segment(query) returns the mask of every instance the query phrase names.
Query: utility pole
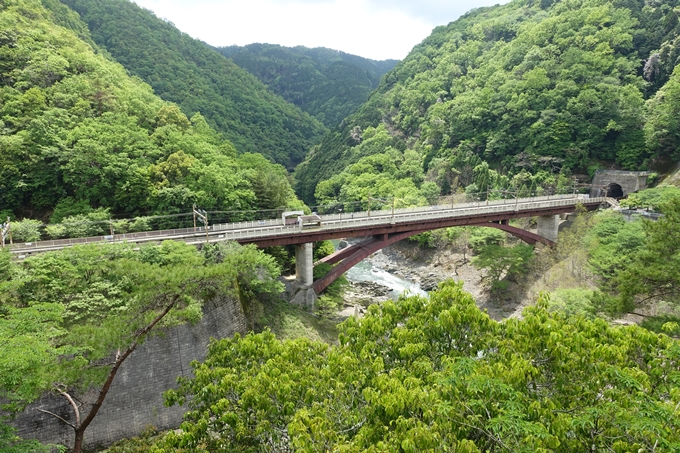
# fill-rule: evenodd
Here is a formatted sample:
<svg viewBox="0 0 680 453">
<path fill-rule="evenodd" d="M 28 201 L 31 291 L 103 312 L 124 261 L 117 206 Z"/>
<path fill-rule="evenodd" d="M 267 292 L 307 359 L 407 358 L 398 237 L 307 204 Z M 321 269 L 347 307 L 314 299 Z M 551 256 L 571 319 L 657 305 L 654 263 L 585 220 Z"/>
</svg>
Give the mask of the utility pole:
<svg viewBox="0 0 680 453">
<path fill-rule="evenodd" d="M 1 245 L 4 249 L 5 245 L 5 241 L 7 236 L 9 235 L 10 241 L 10 245 L 12 245 L 11 226 L 11 221 L 9 216 L 8 215 L 6 223 L 0 224 L 0 233 L 2 237 L 2 241 Z"/>
<path fill-rule="evenodd" d="M 368 217 L 370 217 L 371 207 L 371 195 L 369 192 L 368 197 Z"/>
<path fill-rule="evenodd" d="M 395 207 L 395 199 L 393 196 L 392 203 L 392 217 L 394 217 Z"/>
<path fill-rule="evenodd" d="M 194 232 L 196 232 L 197 225 L 196 220 L 197 222 L 196 213 L 196 204 L 192 205 L 193 217 Z"/>
<path fill-rule="evenodd" d="M 195 207 L 195 204 L 193 207 L 194 223 L 198 217 L 198 221 L 204 224 L 205 228 L 206 236 L 206 243 L 210 242 L 209 241 L 209 229 L 208 216 L 206 211 Z M 196 229 L 196 223 L 194 227 Z"/>
</svg>

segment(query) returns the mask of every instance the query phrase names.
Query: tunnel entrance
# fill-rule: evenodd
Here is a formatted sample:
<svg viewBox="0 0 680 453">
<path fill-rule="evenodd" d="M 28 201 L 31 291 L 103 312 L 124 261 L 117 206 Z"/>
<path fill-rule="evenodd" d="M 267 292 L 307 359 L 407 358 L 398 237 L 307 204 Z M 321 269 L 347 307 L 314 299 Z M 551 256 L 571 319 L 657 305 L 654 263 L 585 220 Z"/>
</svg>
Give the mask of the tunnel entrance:
<svg viewBox="0 0 680 453">
<path fill-rule="evenodd" d="M 608 187 L 607 186 L 607 191 L 606 196 L 609 197 L 618 199 L 623 198 L 624 194 L 623 193 L 622 187 L 618 184 L 614 183 L 610 183 Z"/>
</svg>

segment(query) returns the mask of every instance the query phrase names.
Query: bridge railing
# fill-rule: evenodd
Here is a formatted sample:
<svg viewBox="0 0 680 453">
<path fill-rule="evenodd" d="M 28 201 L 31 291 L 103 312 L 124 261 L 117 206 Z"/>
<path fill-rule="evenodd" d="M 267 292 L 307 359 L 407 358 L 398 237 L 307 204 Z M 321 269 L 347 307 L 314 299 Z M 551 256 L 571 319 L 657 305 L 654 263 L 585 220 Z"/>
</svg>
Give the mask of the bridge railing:
<svg viewBox="0 0 680 453">
<path fill-rule="evenodd" d="M 521 199 L 514 203 L 495 203 L 491 202 L 467 203 L 461 207 L 461 205 L 454 205 L 453 209 L 449 207 L 441 209 L 420 210 L 412 212 L 396 212 L 393 217 L 390 211 L 377 211 L 369 217 L 366 212 L 361 216 L 346 214 L 341 218 L 339 214 L 327 216 L 322 216 L 324 220 L 319 228 L 302 230 L 296 225 L 259 228 L 254 230 L 236 230 L 226 229 L 217 231 L 219 239 L 230 239 L 234 240 L 289 235 L 293 232 L 306 231 L 334 231 L 361 227 L 413 222 L 415 220 L 433 220 L 442 218 L 463 217 L 483 214 L 504 213 L 512 213 L 518 210 L 522 211 L 553 207 L 568 206 L 573 206 L 586 199 L 571 196 L 558 199 L 554 198 L 536 201 L 532 199 Z M 589 198 L 588 203 L 602 203 L 605 198 Z"/>
<path fill-rule="evenodd" d="M 582 201 L 586 201 L 586 195 L 553 195 L 520 199 L 508 199 L 473 202 L 444 206 L 444 205 L 424 207 L 395 209 L 394 214 L 389 210 L 366 212 L 336 214 L 322 216 L 322 225 L 314 230 L 341 230 L 367 226 L 382 225 L 446 218 L 505 212 L 511 213 L 517 210 L 529 210 L 557 206 L 573 206 Z M 183 228 L 181 229 L 165 230 L 82 238 L 45 241 L 33 243 L 14 244 L 11 249 L 15 254 L 25 251 L 42 251 L 59 249 L 74 245 L 107 242 L 143 242 L 170 239 L 183 239 L 189 242 L 201 242 L 206 240 L 205 228 Z M 283 225 L 282 219 L 272 219 L 264 221 L 253 221 L 210 226 L 207 235 L 213 240 L 235 240 L 287 235 L 302 231 L 312 231 L 308 229 L 301 230 L 297 224 Z M 602 203 L 606 198 L 589 198 L 588 203 Z"/>
<path fill-rule="evenodd" d="M 566 195 L 553 195 L 536 197 L 513 199 L 505 199 L 482 201 L 478 201 L 462 203 L 433 205 L 422 207 L 398 208 L 393 211 L 395 215 L 412 213 L 429 212 L 436 210 L 444 210 L 459 209 L 469 207 L 476 207 L 502 205 L 514 205 L 518 203 L 524 203 L 528 201 L 541 201 L 571 199 L 583 199 L 583 195 L 577 194 L 570 194 Z M 345 220 L 349 219 L 376 216 L 391 215 L 392 209 L 387 205 L 383 205 L 380 210 L 372 210 L 370 214 L 366 211 L 351 213 L 345 213 L 326 215 L 321 216 L 323 221 L 336 220 Z"/>
</svg>

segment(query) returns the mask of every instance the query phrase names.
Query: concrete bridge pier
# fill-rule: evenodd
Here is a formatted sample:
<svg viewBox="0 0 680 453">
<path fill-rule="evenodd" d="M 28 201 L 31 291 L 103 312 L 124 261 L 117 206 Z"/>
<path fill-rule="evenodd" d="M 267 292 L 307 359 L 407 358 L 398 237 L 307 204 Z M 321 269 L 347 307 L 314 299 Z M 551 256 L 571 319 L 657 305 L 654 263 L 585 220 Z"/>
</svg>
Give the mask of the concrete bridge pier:
<svg viewBox="0 0 680 453">
<path fill-rule="evenodd" d="M 538 216 L 537 234 L 553 242 L 557 242 L 558 230 L 560 222 L 560 215 L 552 215 L 550 216 Z"/>
<path fill-rule="evenodd" d="M 305 307 L 313 311 L 317 296 L 312 286 L 314 282 L 313 277 L 313 243 L 305 243 L 295 246 L 296 270 L 296 277 L 293 290 L 293 294 L 291 298 L 291 303 Z"/>
<path fill-rule="evenodd" d="M 305 286 L 311 286 L 313 283 L 313 243 L 306 243 L 295 246 L 296 270 L 296 282 Z"/>
</svg>

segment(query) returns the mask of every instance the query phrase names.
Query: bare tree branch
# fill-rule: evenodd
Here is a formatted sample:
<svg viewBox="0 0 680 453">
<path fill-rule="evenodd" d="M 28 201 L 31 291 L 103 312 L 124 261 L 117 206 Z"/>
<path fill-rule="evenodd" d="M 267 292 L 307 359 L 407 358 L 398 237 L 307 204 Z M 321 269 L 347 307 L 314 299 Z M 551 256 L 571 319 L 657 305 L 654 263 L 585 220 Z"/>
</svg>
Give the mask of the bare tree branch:
<svg viewBox="0 0 680 453">
<path fill-rule="evenodd" d="M 58 415 L 53 413 L 49 411 L 38 408 L 37 410 L 40 412 L 45 413 L 54 417 L 60 420 L 66 424 L 70 426 L 74 429 L 76 429 L 76 426 L 66 420 Z"/>
</svg>

